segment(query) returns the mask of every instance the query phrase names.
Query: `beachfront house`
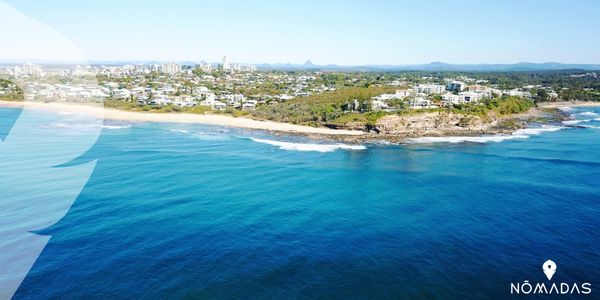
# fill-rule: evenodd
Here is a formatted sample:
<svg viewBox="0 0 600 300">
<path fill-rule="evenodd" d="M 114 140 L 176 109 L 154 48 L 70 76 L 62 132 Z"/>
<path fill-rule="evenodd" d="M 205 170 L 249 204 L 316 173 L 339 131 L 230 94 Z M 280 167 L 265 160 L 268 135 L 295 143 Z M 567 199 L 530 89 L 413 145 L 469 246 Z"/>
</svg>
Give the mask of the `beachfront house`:
<svg viewBox="0 0 600 300">
<path fill-rule="evenodd" d="M 197 104 L 190 95 L 182 95 L 180 96 L 176 96 L 172 97 L 173 105 L 181 107 L 192 107 L 197 105 Z"/>
<path fill-rule="evenodd" d="M 169 105 L 173 103 L 170 99 L 164 98 L 158 98 L 156 99 L 152 99 L 149 104 L 154 105 Z"/>
<path fill-rule="evenodd" d="M 217 110 L 225 110 L 227 105 L 227 104 L 217 100 L 213 97 L 212 98 L 204 100 L 200 102 L 200 105 L 205 106 L 210 106 L 212 109 Z"/>
<path fill-rule="evenodd" d="M 256 108 L 257 102 L 256 100 L 246 100 L 242 105 L 242 109 L 245 110 L 254 110 Z"/>
<path fill-rule="evenodd" d="M 214 100 L 210 105 L 212 109 L 219 110 L 225 110 L 226 108 L 226 104 L 222 102 Z"/>
</svg>

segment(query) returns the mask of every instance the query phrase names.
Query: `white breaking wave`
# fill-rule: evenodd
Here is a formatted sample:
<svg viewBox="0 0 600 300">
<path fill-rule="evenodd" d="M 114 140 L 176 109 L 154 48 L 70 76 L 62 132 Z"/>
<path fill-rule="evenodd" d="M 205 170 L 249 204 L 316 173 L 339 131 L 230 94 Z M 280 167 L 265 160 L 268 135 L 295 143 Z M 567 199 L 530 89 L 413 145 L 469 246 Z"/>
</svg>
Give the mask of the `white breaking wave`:
<svg viewBox="0 0 600 300">
<path fill-rule="evenodd" d="M 316 144 L 300 143 L 296 143 L 277 141 L 263 139 L 251 138 L 255 142 L 267 144 L 279 147 L 279 149 L 285 150 L 302 151 L 313 151 L 325 153 L 326 152 L 331 152 L 335 151 L 339 149 L 348 150 L 364 150 L 368 148 L 363 145 L 334 144 Z"/>
<path fill-rule="evenodd" d="M 190 132 L 186 130 L 184 130 L 170 129 L 171 132 L 181 133 L 182 134 L 186 134 Z"/>
<path fill-rule="evenodd" d="M 590 121 L 588 120 L 569 120 L 565 121 L 562 121 L 562 124 L 567 125 L 575 125 L 583 122 Z"/>
<path fill-rule="evenodd" d="M 576 115 L 585 116 L 594 117 L 599 116 L 599 114 L 594 112 L 583 112 Z"/>
<path fill-rule="evenodd" d="M 54 123 L 50 124 L 47 124 L 42 127 L 45 128 L 54 128 L 75 129 L 88 129 L 99 128 L 112 130 L 119 129 L 124 129 L 132 127 L 132 125 L 102 125 L 88 124 L 66 123 Z"/>
<path fill-rule="evenodd" d="M 191 135 L 192 138 L 208 141 L 219 141 L 226 140 L 230 138 L 230 136 L 219 134 L 218 134 L 211 132 L 196 132 Z"/>
<path fill-rule="evenodd" d="M 543 125 L 542 127 L 538 128 L 532 128 L 520 129 L 516 131 L 513 135 L 538 135 L 545 132 L 553 132 L 558 131 L 562 129 L 564 129 L 564 127 L 557 126 Z"/>
<path fill-rule="evenodd" d="M 600 127 L 596 126 L 588 125 L 581 125 L 581 127 L 588 128 L 596 129 L 600 129 Z"/>
<path fill-rule="evenodd" d="M 104 129 L 114 130 L 117 129 L 124 129 L 133 127 L 130 125 L 102 125 L 104 126 L 100 126 Z"/>
<path fill-rule="evenodd" d="M 435 137 L 427 137 L 413 138 L 406 141 L 410 144 L 421 144 L 444 143 L 463 143 L 467 142 L 476 143 L 500 142 L 508 140 L 519 139 L 526 139 L 533 135 L 538 135 L 545 132 L 554 132 L 562 129 L 565 127 L 551 126 L 545 125 L 539 128 L 529 128 L 517 130 L 513 134 L 507 135 L 479 136 L 470 137 L 468 136 Z"/>
<path fill-rule="evenodd" d="M 195 132 L 191 132 L 187 130 L 174 129 L 170 129 L 171 132 L 173 132 L 187 135 L 192 138 L 209 141 L 214 141 L 225 140 L 229 138 L 229 136 L 223 134 L 218 132 L 207 132 L 201 131 Z"/>
<path fill-rule="evenodd" d="M 476 136 L 472 137 L 464 136 L 438 137 L 424 137 L 409 139 L 408 142 L 410 144 L 420 144 L 443 143 L 452 143 L 452 144 L 469 142 L 474 143 L 502 142 L 502 141 L 514 139 L 526 139 L 530 136 L 524 135 L 496 135 L 494 136 Z"/>
</svg>

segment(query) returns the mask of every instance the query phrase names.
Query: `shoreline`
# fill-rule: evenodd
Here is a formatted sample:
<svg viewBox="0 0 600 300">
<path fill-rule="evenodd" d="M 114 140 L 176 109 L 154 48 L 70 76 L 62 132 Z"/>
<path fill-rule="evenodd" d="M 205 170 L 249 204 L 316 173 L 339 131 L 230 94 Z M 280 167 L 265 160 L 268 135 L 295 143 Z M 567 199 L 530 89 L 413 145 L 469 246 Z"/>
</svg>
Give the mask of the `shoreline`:
<svg viewBox="0 0 600 300">
<path fill-rule="evenodd" d="M 55 102 L 50 103 L 29 101 L 23 102 L 0 100 L 0 107 L 26 108 L 57 112 L 64 112 L 87 115 L 100 116 L 107 120 L 138 122 L 181 123 L 210 125 L 241 128 L 266 131 L 276 136 L 287 135 L 295 135 L 302 136 L 315 140 L 323 140 L 335 142 L 361 143 L 368 142 L 382 142 L 402 143 L 410 139 L 424 137 L 474 137 L 512 134 L 518 130 L 525 128 L 532 123 L 536 123 L 535 119 L 544 115 L 548 119 L 556 119 L 560 117 L 550 117 L 541 110 L 546 109 L 557 109 L 561 107 L 592 106 L 600 106 L 600 103 L 590 102 L 559 102 L 543 104 L 527 112 L 502 118 L 495 121 L 506 120 L 518 121 L 518 125 L 510 127 L 491 127 L 484 129 L 462 130 L 437 130 L 426 132 L 418 130 L 409 133 L 399 134 L 375 134 L 371 132 L 347 129 L 337 129 L 299 125 L 269 121 L 263 121 L 247 118 L 213 114 L 171 113 L 160 113 L 127 111 L 90 105 Z"/>
<path fill-rule="evenodd" d="M 564 101 L 562 102 L 551 102 L 540 104 L 539 107 L 544 108 L 551 108 L 570 107 L 596 107 L 600 106 L 600 102 L 578 101 L 568 102 L 570 101 Z"/>
<path fill-rule="evenodd" d="M 356 136 L 367 135 L 367 132 L 352 130 L 323 128 L 292 124 L 267 121 L 262 121 L 241 117 L 237 117 L 211 114 L 165 113 L 136 112 L 119 110 L 110 108 L 97 107 L 90 105 L 62 103 L 55 103 L 33 102 L 29 101 L 21 102 L 0 100 L 0 107 L 35 109 L 56 112 L 65 112 L 88 115 L 102 116 L 107 120 L 170 123 L 182 123 L 212 125 L 271 131 L 277 132 L 297 134 L 335 136 Z"/>
</svg>

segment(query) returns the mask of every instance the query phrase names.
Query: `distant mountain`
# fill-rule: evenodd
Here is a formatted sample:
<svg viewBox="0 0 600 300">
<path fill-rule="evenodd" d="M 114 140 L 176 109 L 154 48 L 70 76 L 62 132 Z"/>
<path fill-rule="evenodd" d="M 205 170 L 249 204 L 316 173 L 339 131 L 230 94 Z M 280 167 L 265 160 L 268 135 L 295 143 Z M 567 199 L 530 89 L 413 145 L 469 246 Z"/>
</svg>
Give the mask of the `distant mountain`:
<svg viewBox="0 0 600 300">
<path fill-rule="evenodd" d="M 259 64 L 255 64 L 258 70 L 280 70 L 285 71 L 301 70 L 342 71 L 371 71 L 375 72 L 380 71 L 456 71 L 475 72 L 492 71 L 496 72 L 517 71 L 540 71 L 563 70 L 571 70 L 575 69 L 582 70 L 596 71 L 600 70 L 600 64 L 565 64 L 557 62 L 534 63 L 528 62 L 521 62 L 513 64 L 450 64 L 442 62 L 434 62 L 427 64 L 399 65 L 368 65 L 346 66 L 332 64 L 324 65 L 316 65 L 309 59 L 303 64 L 279 63 L 271 64 L 265 63 Z M 126 61 L 96 60 L 89 63 L 93 65 L 112 65 L 135 64 L 161 64 L 165 62 L 161 61 Z M 6 60 L 0 60 L 0 67 L 22 64 L 29 61 L 21 60 Z M 68 62 L 32 61 L 30 62 L 46 65 L 55 65 Z M 194 61 L 175 61 L 179 64 L 193 66 L 199 62 Z"/>
<path fill-rule="evenodd" d="M 355 66 L 325 65 L 314 65 L 309 60 L 304 64 L 260 64 L 255 66 L 260 70 L 297 70 L 316 69 L 326 71 L 471 71 L 475 72 L 488 71 L 538 71 L 561 70 L 577 69 L 584 70 L 600 70 L 600 64 L 565 64 L 554 62 L 538 63 L 522 62 L 514 64 L 449 64 L 441 62 L 434 62 L 427 64 L 403 65 L 363 65 Z"/>
</svg>

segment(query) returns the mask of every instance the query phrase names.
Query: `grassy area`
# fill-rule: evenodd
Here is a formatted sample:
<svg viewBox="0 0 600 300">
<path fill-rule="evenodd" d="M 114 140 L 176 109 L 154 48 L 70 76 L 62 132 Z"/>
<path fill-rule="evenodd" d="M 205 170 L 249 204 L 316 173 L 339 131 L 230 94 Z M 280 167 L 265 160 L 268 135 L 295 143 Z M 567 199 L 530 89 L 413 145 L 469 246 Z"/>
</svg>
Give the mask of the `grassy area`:
<svg viewBox="0 0 600 300">
<path fill-rule="evenodd" d="M 341 116 L 331 121 L 330 123 L 336 125 L 343 125 L 349 123 L 359 123 L 363 124 L 367 126 L 374 126 L 378 119 L 388 114 L 384 112 L 370 112 L 368 113 L 349 113 Z"/>
<path fill-rule="evenodd" d="M 499 97 L 483 100 L 479 103 L 465 104 L 455 106 L 453 111 L 457 113 L 464 113 L 477 115 L 482 117 L 486 117 L 493 113 L 501 116 L 522 113 L 528 111 L 534 104 L 531 100 L 518 97 L 508 96 L 510 97 Z"/>
<path fill-rule="evenodd" d="M 145 105 L 127 101 L 110 99 L 103 100 L 105 108 L 111 108 L 128 111 L 150 112 L 157 113 L 186 113 L 201 114 L 210 113 L 214 111 L 208 106 L 181 107 L 170 105 L 158 106 L 160 105 Z"/>
<path fill-rule="evenodd" d="M 392 93 L 396 89 L 385 87 L 346 87 L 334 91 L 330 91 L 315 95 L 297 98 L 284 102 L 271 105 L 263 105 L 251 112 L 251 116 L 256 118 L 282 122 L 315 126 L 319 126 L 336 123 L 337 124 L 346 119 L 356 118 L 366 120 L 374 117 L 366 115 L 370 108 L 370 99 L 375 96 L 385 93 Z M 365 114 L 352 112 L 352 110 L 356 110 L 365 112 Z M 350 109 L 355 103 L 358 104 L 358 109 L 354 108 Z"/>
<path fill-rule="evenodd" d="M 485 99 L 478 103 L 458 105 L 451 108 L 419 109 L 400 108 L 397 112 L 386 113 L 381 111 L 377 112 L 371 111 L 370 104 L 370 99 L 379 94 L 395 92 L 393 88 L 373 87 L 349 87 L 313 96 L 298 98 L 282 103 L 278 103 L 268 106 L 261 106 L 251 113 L 252 117 L 262 119 L 313 126 L 323 126 L 332 125 L 339 126 L 351 123 L 359 123 L 368 127 L 376 124 L 377 120 L 388 114 L 405 115 L 414 115 L 435 112 L 451 112 L 473 117 L 479 117 L 485 120 L 490 120 L 492 115 L 499 116 L 525 112 L 533 106 L 533 101 L 517 97 L 499 97 L 491 99 Z M 396 107 L 408 107 L 405 102 Z"/>
</svg>

